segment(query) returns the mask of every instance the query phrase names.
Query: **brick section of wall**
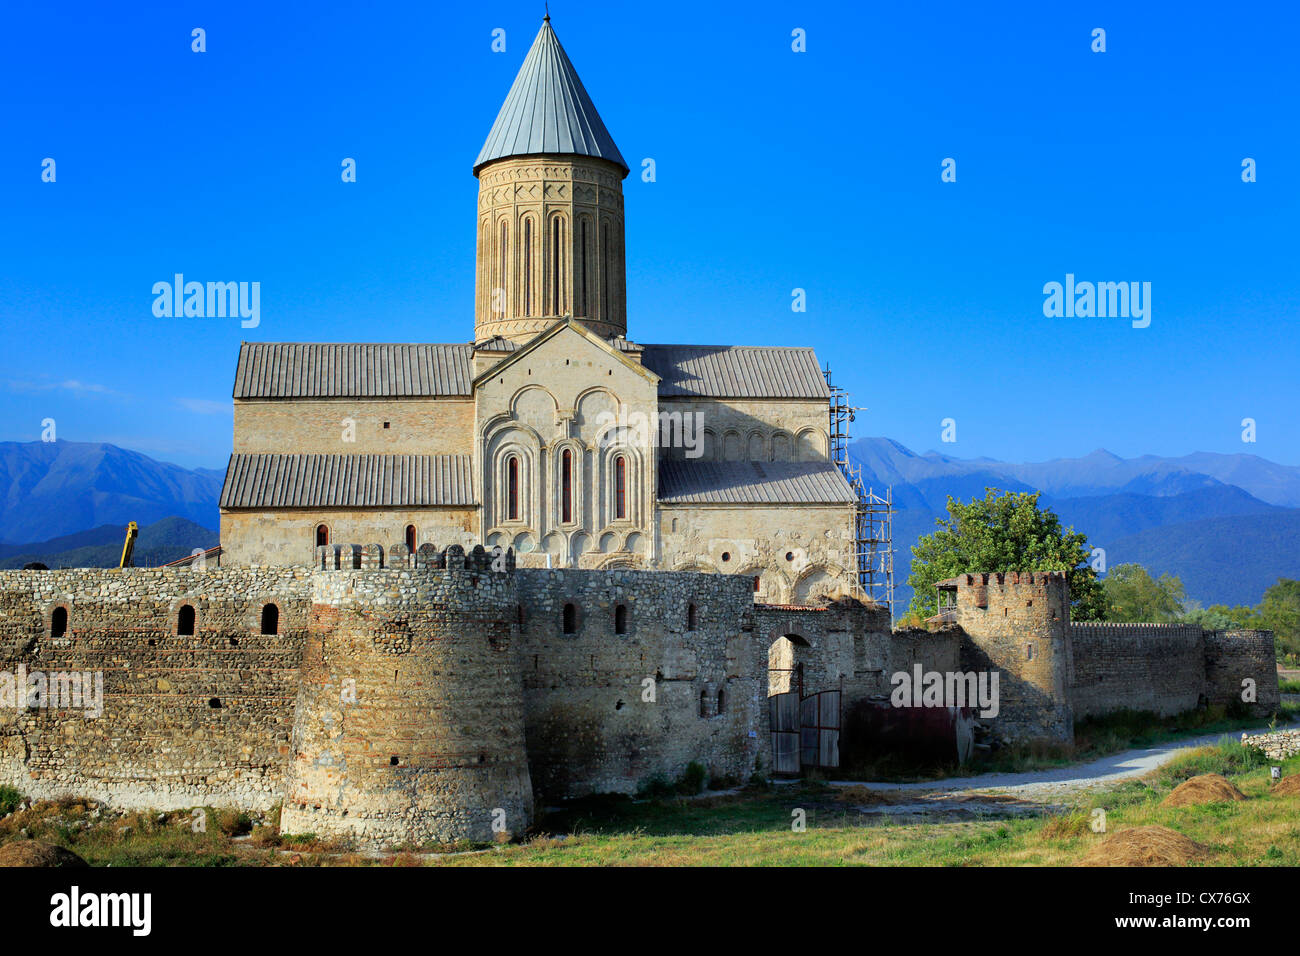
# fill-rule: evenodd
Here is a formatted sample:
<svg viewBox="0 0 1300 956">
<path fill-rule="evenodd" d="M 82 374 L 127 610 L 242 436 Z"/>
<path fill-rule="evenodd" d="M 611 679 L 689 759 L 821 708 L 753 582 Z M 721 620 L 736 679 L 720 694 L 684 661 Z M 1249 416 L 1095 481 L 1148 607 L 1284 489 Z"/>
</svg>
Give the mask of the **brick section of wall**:
<svg viewBox="0 0 1300 956">
<path fill-rule="evenodd" d="M 1097 716 L 1123 709 L 1173 715 L 1193 709 L 1205 700 L 1205 647 L 1201 627 L 1174 624 L 1081 622 L 1071 624 L 1070 635 L 1074 650 L 1075 672 L 1072 690 L 1076 718 Z"/>
<path fill-rule="evenodd" d="M 282 767 L 287 755 L 301 650 L 307 630 L 306 569 L 162 569 L 19 571 L 0 573 L 0 669 L 12 676 L 21 666 L 29 673 L 102 673 L 103 713 L 94 718 L 81 709 L 0 707 L 0 779 L 37 798 L 84 795 L 125 805 L 168 809 L 205 803 L 266 809 L 279 800 Z M 178 613 L 185 603 L 195 608 L 194 636 L 177 635 Z M 278 634 L 261 634 L 262 607 L 269 602 L 278 606 Z M 50 637 L 54 608 L 66 608 L 68 625 L 65 637 Z"/>
<path fill-rule="evenodd" d="M 480 550 L 467 561 L 462 548 L 448 547 L 438 568 L 321 572 L 312 579 L 312 621 L 295 716 L 293 745 L 280 828 L 285 832 L 350 834 L 368 843 L 442 843 L 503 839 L 528 828 L 534 807 L 524 744 L 524 711 L 513 609 L 517 603 L 513 570 L 491 571 Z"/>
</svg>

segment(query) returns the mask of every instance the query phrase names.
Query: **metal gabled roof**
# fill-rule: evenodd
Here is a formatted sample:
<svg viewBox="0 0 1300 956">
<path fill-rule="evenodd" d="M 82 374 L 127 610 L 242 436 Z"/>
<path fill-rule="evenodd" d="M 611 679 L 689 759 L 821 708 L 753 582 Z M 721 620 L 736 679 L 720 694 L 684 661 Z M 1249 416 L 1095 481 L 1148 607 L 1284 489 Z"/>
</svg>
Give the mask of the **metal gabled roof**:
<svg viewBox="0 0 1300 956">
<path fill-rule="evenodd" d="M 629 168 L 598 114 L 577 73 L 552 29 L 547 16 L 525 59 L 474 165 L 475 175 L 487 162 L 508 157 L 543 154 L 579 155 L 605 159 L 618 165 L 627 173 Z"/>
<path fill-rule="evenodd" d="M 240 350 L 233 395 L 237 399 L 368 397 L 425 397 L 466 396 L 472 394 L 471 344 L 379 344 L 243 343 Z"/>
<path fill-rule="evenodd" d="M 465 506 L 475 505 L 470 455 L 233 454 L 230 459 L 220 500 L 221 509 Z"/>
<path fill-rule="evenodd" d="M 839 469 L 832 462 L 723 462 L 665 459 L 660 462 L 658 500 L 665 504 L 849 504 L 856 503 L 856 496 Z"/>
<path fill-rule="evenodd" d="M 660 376 L 659 396 L 666 397 L 828 399 L 829 391 L 812 348 L 792 347 L 710 346 L 646 344 L 642 356 L 643 364 Z"/>
</svg>

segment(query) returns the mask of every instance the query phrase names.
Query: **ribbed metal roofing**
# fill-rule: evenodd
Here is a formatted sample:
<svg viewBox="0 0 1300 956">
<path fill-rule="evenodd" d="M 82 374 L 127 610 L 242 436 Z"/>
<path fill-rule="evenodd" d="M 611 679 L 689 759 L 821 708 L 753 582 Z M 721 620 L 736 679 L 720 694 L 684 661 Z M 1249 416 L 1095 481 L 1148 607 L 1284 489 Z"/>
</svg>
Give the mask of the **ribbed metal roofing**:
<svg viewBox="0 0 1300 956">
<path fill-rule="evenodd" d="M 800 504 L 851 504 L 857 500 L 847 481 L 835 465 L 829 462 L 712 462 L 693 460 L 663 460 L 659 467 L 659 500 L 663 503 L 681 504 L 690 503 L 752 504 L 759 503 Z"/>
<path fill-rule="evenodd" d="M 485 163 L 506 157 L 541 154 L 564 154 L 596 157 L 616 163 L 626 172 L 629 168 L 602 121 L 567 55 L 550 26 L 548 18 L 543 24 L 517 75 L 474 166 L 475 175 Z"/>
<path fill-rule="evenodd" d="M 470 455 L 308 455 L 234 454 L 230 459 L 220 501 L 220 508 L 373 507 L 470 506 L 475 504 Z"/>
<path fill-rule="evenodd" d="M 691 396 L 721 398 L 828 398 L 829 392 L 812 348 L 667 345 L 644 345 L 643 365 L 661 377 L 658 392 L 661 397 Z"/>
<path fill-rule="evenodd" d="M 467 396 L 471 394 L 472 372 L 472 346 L 465 344 L 355 344 L 243 343 L 240 350 L 233 395 L 238 398 Z"/>
</svg>

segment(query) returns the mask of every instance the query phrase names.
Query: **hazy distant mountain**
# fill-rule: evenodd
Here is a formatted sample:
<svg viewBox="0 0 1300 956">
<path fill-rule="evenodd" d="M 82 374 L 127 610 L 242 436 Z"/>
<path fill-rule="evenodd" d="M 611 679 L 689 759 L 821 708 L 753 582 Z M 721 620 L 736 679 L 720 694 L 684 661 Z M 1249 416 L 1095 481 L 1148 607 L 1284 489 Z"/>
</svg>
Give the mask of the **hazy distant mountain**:
<svg viewBox="0 0 1300 956">
<path fill-rule="evenodd" d="M 211 529 L 219 525 L 217 504 L 224 474 L 210 469 L 191 470 L 108 444 L 58 441 L 21 443 L 0 442 L 0 542 L 15 543 L 41 541 L 106 525 L 124 525 L 133 519 L 142 527 L 170 516 L 179 516 Z"/>
<path fill-rule="evenodd" d="M 0 545 L 0 569 L 19 568 L 30 562 L 40 562 L 51 568 L 72 567 L 118 567 L 125 539 L 125 524 L 105 526 L 36 543 L 17 545 L 10 544 Z M 186 519 L 177 517 L 170 517 L 140 528 L 134 550 L 133 567 L 154 567 L 191 554 L 195 548 L 209 549 L 218 543 L 218 533 Z"/>
<path fill-rule="evenodd" d="M 894 523 L 896 583 L 898 604 L 905 606 L 912 596 L 906 586 L 912 546 L 919 536 L 934 531 L 936 518 L 945 514 L 948 495 L 964 500 L 983 495 L 986 486 L 1011 491 L 1043 491 L 1041 503 L 1053 509 L 1065 523 L 1088 535 L 1091 545 L 1105 548 L 1109 566 L 1134 560 L 1157 572 L 1181 576 L 1190 596 L 1204 603 L 1257 603 L 1264 589 L 1281 576 L 1300 577 L 1300 537 L 1286 534 L 1300 517 L 1300 468 L 1279 465 L 1250 454 L 1227 455 L 1200 453 L 1174 458 L 1149 456 L 1126 460 L 1102 449 L 1080 458 L 1016 464 L 986 458 L 961 459 L 933 452 L 920 455 L 889 438 L 869 438 L 852 443 L 849 454 L 863 469 L 863 481 L 878 491 L 891 484 L 897 512 Z"/>
<path fill-rule="evenodd" d="M 1279 465 L 1251 454 L 1196 453 L 1176 458 L 1152 456 L 1124 459 L 1102 449 L 1082 457 L 1021 464 L 999 462 L 989 458 L 961 459 L 931 451 L 921 456 L 889 438 L 866 438 L 850 444 L 850 454 L 878 484 L 905 484 L 915 487 L 941 488 L 941 479 L 962 481 L 968 486 L 972 479 L 987 480 L 996 487 L 1018 490 L 1035 489 L 1057 498 L 1095 496 L 1124 491 L 1154 495 L 1177 494 L 1218 484 L 1233 485 L 1264 502 L 1285 507 L 1300 507 L 1300 467 Z M 945 502 L 927 500 L 932 507 L 942 508 Z"/>
<path fill-rule="evenodd" d="M 1204 603 L 1257 605 L 1264 590 L 1280 577 L 1300 578 L 1300 508 L 1275 513 L 1212 518 L 1147 529 L 1112 542 L 1106 550 L 1110 565 L 1129 561 L 1178 574 L 1189 595 Z"/>
</svg>

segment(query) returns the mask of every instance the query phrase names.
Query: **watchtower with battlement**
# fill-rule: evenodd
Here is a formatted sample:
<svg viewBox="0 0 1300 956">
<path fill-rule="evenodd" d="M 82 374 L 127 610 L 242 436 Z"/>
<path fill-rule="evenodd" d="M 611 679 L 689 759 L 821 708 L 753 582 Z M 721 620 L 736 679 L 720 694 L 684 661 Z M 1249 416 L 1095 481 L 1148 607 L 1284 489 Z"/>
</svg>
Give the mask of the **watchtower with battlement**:
<svg viewBox="0 0 1300 956">
<path fill-rule="evenodd" d="M 513 553 L 423 546 L 413 555 L 403 546 L 343 546 L 318 550 L 321 566 L 311 577 L 310 631 L 303 653 L 281 824 L 285 831 L 356 836 L 367 842 L 424 844 L 500 840 L 523 831 L 532 820 L 533 800 L 525 744 Z"/>
<path fill-rule="evenodd" d="M 996 670 L 999 674 L 998 734 L 1009 739 L 1070 742 L 1073 738 L 1073 714 L 1069 696 L 1073 679 L 1073 661 L 1069 630 L 1069 597 L 1067 580 L 1063 572 L 1000 572 L 965 574 L 939 582 L 941 616 L 959 625 L 963 632 L 961 660 L 964 672 Z"/>
</svg>

